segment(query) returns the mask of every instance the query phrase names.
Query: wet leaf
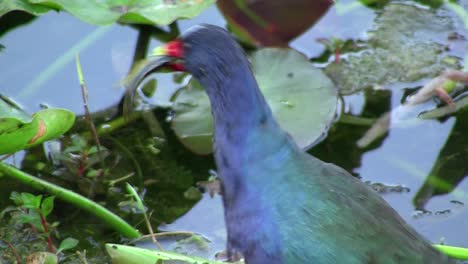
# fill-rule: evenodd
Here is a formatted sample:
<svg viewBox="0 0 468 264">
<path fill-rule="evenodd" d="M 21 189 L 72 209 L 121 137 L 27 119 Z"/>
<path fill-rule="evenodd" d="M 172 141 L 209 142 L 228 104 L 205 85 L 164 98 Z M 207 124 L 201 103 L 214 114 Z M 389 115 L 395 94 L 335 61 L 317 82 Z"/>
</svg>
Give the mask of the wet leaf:
<svg viewBox="0 0 468 264">
<path fill-rule="evenodd" d="M 312 66 L 304 56 L 295 50 L 271 48 L 258 51 L 252 54 L 252 67 L 260 88 L 272 110 L 274 116 L 285 130 L 289 132 L 302 148 L 308 148 L 326 131 L 335 113 L 337 98 L 334 86 L 327 76 Z M 213 124 L 208 97 L 203 88 L 193 79 L 187 87 L 183 88 L 176 96 L 173 108 L 175 115 L 172 121 L 172 126 L 182 143 L 195 152 L 201 154 L 207 154 L 212 152 L 212 130 Z"/>
<path fill-rule="evenodd" d="M 75 117 L 73 113 L 64 109 L 48 109 L 42 110 L 36 113 L 31 117 L 19 108 L 8 103 L 4 100 L 0 100 L 0 154 L 14 153 L 15 152 L 57 137 L 69 130 L 74 123 Z"/>
<path fill-rule="evenodd" d="M 30 3 L 29 1 L 25 0 L 4 0 L 0 2 L 0 17 L 7 13 L 11 11 L 17 10 L 24 11 L 30 13 L 34 15 L 41 15 L 51 10 L 51 8 L 43 5 Z"/>
<path fill-rule="evenodd" d="M 18 10 L 22 10 L 35 15 L 39 15 L 53 9 L 65 10 L 80 19 L 90 24 L 103 25 L 107 25 L 116 22 L 131 23 L 167 25 L 180 18 L 190 18 L 196 16 L 203 10 L 215 2 L 215 0 L 188 0 L 184 1 L 162 0 L 140 0 L 136 1 L 126 0 L 120 0 L 100 1 L 96 0 L 82 1 L 56 0 L 7 0 L 0 3 L 0 17 L 9 11 Z"/>
<path fill-rule="evenodd" d="M 178 261 L 172 263 L 181 263 L 204 264 L 220 264 L 225 262 L 212 261 L 196 257 L 193 257 L 171 252 L 165 251 L 150 250 L 146 249 L 128 246 L 112 244 L 106 244 L 106 249 L 112 260 L 112 263 L 117 264 L 139 263 L 140 264 L 149 264 L 160 263 L 157 261 L 161 261 L 161 263 L 171 263 L 171 261 Z"/>
</svg>

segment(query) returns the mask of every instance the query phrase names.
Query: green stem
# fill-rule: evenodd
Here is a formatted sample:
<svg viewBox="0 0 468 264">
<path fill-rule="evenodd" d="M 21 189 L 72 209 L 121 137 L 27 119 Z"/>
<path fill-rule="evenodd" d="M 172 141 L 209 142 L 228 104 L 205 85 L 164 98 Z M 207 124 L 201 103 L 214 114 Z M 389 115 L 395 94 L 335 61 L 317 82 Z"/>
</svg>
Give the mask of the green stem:
<svg viewBox="0 0 468 264">
<path fill-rule="evenodd" d="M 139 28 L 139 32 L 137 42 L 135 48 L 132 64 L 131 68 L 133 68 L 134 67 L 136 62 L 141 60 L 145 58 L 148 50 L 151 38 L 151 33 L 152 27 L 148 25 L 140 25 Z"/>
<path fill-rule="evenodd" d="M 342 114 L 338 122 L 341 123 L 350 125 L 363 126 L 371 126 L 375 123 L 376 119 L 372 118 L 367 118 L 356 116 L 355 116 L 348 114 Z"/>
<path fill-rule="evenodd" d="M 468 249 L 466 248 L 457 247 L 442 245 L 432 245 L 436 248 L 450 257 L 461 260 L 468 260 Z"/>
<path fill-rule="evenodd" d="M 111 212 L 102 206 L 83 196 L 71 191 L 28 174 L 14 167 L 1 162 L 0 163 L 0 175 L 8 176 L 34 188 L 40 191 L 49 193 L 64 201 L 68 202 L 100 218 L 114 229 L 124 236 L 130 238 L 136 238 L 140 236 L 140 233 L 134 228 L 117 215 Z"/>
</svg>

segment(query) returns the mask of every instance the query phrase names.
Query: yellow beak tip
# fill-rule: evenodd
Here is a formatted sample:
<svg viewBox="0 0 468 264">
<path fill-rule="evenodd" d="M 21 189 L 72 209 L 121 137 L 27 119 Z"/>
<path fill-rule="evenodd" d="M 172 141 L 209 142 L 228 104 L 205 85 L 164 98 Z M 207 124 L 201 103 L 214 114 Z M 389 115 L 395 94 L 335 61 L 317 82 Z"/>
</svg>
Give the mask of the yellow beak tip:
<svg viewBox="0 0 468 264">
<path fill-rule="evenodd" d="M 163 56 L 167 55 L 166 50 L 165 52 L 165 47 L 163 46 L 159 46 L 161 47 L 157 47 L 152 50 L 151 55 L 152 56 Z"/>
</svg>

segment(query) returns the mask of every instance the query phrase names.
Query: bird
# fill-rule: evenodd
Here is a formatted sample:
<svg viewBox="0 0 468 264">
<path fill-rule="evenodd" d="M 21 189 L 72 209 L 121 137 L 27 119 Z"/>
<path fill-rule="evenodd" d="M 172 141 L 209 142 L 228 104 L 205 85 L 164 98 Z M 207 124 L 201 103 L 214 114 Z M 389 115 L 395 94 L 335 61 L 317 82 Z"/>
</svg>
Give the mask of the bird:
<svg viewBox="0 0 468 264">
<path fill-rule="evenodd" d="M 405 222 L 387 202 L 361 181 L 343 169 L 333 164 L 324 162 L 308 154 L 296 144 L 291 136 L 279 126 L 258 86 L 245 53 L 229 32 L 218 26 L 202 24 L 190 28 L 178 38 L 157 49 L 156 54 L 172 58 L 167 64 L 174 69 L 187 71 L 204 87 L 209 98 L 214 122 L 214 157 L 221 184 L 224 215 L 227 232 L 227 256 L 232 259 L 239 254 L 243 256 L 247 264 L 338 263 L 426 263 L 456 263 L 452 259 L 440 252 Z"/>
</svg>

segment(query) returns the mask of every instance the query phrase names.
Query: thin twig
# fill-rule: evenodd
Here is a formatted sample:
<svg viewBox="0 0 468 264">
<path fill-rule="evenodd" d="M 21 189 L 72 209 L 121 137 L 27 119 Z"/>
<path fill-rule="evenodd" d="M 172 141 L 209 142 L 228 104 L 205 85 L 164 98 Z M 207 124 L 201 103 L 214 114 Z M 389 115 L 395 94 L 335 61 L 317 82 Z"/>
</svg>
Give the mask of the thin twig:
<svg viewBox="0 0 468 264">
<path fill-rule="evenodd" d="M 89 123 L 90 129 L 92 133 L 97 146 L 98 153 L 100 160 L 102 169 L 104 169 L 105 168 L 104 163 L 104 159 L 102 155 L 100 141 L 94 124 L 89 110 L 88 101 L 88 91 L 84 81 L 79 55 L 77 53 L 76 57 L 76 61 L 79 80 L 82 93 L 83 104 L 85 112 L 85 117 Z"/>
<path fill-rule="evenodd" d="M 162 246 L 161 245 L 157 240 L 148 217 L 147 213 L 145 212 L 145 208 L 143 202 L 140 197 L 138 193 L 136 191 L 131 185 L 127 183 L 126 186 L 128 192 L 132 195 L 134 200 L 136 201 L 137 207 L 140 211 L 141 210 L 144 216 L 145 222 L 146 224 L 152 240 L 155 245 L 160 249 L 158 250 L 163 250 Z"/>
<path fill-rule="evenodd" d="M 105 168 L 104 158 L 101 150 L 101 146 L 99 138 L 94 124 L 89 110 L 88 103 L 88 91 L 86 86 L 85 83 L 82 71 L 79 55 L 77 53 L 76 58 L 76 64 L 78 76 L 82 93 L 83 104 L 85 112 L 85 117 L 89 125 L 94 139 L 96 143 L 97 150 L 101 168 L 102 168 L 103 171 Z M 92 197 L 94 192 L 94 183 L 96 182 L 93 182 L 93 187 L 89 189 L 88 197 Z"/>
</svg>

